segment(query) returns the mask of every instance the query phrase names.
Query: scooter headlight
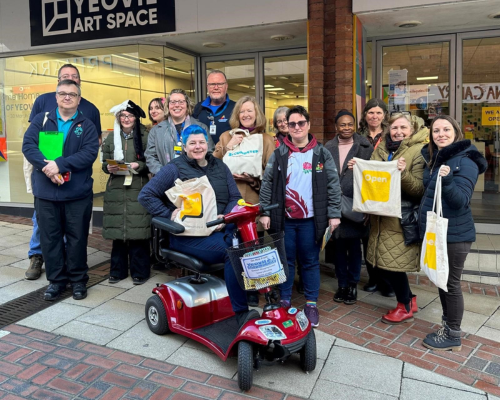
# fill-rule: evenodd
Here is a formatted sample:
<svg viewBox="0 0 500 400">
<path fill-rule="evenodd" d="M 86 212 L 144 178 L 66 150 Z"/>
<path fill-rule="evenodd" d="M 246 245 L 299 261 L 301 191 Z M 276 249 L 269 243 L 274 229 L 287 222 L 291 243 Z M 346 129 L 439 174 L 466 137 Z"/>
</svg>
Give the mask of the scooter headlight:
<svg viewBox="0 0 500 400">
<path fill-rule="evenodd" d="M 286 336 L 281 329 L 274 325 L 266 325 L 264 326 L 260 326 L 259 329 L 261 332 L 267 339 L 272 340 L 282 340 L 287 338 Z"/>
<path fill-rule="evenodd" d="M 296 319 L 302 331 L 304 331 L 308 326 L 309 322 L 304 312 L 302 311 L 301 311 L 296 314 Z"/>
</svg>

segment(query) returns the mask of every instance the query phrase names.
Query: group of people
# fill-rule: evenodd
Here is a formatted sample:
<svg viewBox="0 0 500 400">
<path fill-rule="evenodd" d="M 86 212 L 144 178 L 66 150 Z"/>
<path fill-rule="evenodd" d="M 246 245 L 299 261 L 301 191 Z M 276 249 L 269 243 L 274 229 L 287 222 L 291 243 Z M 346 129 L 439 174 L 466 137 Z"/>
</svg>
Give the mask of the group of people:
<svg viewBox="0 0 500 400">
<path fill-rule="evenodd" d="M 277 108 L 273 116 L 274 135 L 266 133 L 266 116 L 255 98 L 245 95 L 236 102 L 229 99 L 226 75 L 217 69 L 207 75 L 208 98 L 195 105 L 183 89 L 174 89 L 164 98 L 155 98 L 150 102 L 148 112 L 152 125 L 149 130 L 140 122 L 147 114 L 129 99 L 111 109 L 115 116 L 114 129 L 102 143 L 102 170 L 109 175 L 104 196 L 103 238 L 113 240 L 109 283 L 115 283 L 131 275 L 134 284 L 143 284 L 150 277 L 150 258 L 151 216 L 174 218 L 179 211 L 164 193 L 177 181 L 206 176 L 215 192 L 218 216 L 229 212 L 240 199 L 265 206 L 277 203 L 281 206 L 261 216 L 258 225 L 260 234 L 284 231 L 289 280 L 280 285 L 281 305 L 291 307 L 296 263 L 300 265 L 300 275 L 306 300 L 305 313 L 314 327 L 319 325 L 318 301 L 320 282 L 319 257 L 322 239 L 328 229 L 332 233 L 333 255 L 338 284 L 333 300 L 350 305 L 356 303 L 363 251 L 370 279 L 364 290 L 396 294 L 397 306 L 381 318 L 384 323 L 397 324 L 411 321 L 418 310 L 416 297 L 411 292 L 406 273 L 419 271 L 419 241 L 407 245 L 399 218 L 365 215 L 361 220 L 351 218 L 344 208 L 352 203 L 354 159 L 396 161 L 401 174 L 402 199 L 417 210 L 420 239 L 424 236 L 427 211 L 431 210 L 437 174 L 443 177 L 443 213 L 449 219 L 448 244 L 450 275 L 447 292 L 439 290 L 443 310 L 443 328 L 424 339 L 424 345 L 437 349 L 454 349 L 460 347 L 460 326 L 463 310 L 460 282 L 461 271 L 475 234 L 469 203 L 479 174 L 486 170 L 486 161 L 462 133 L 456 121 L 447 116 L 436 116 L 428 130 L 420 118 L 401 114 L 389 116 L 384 102 L 374 98 L 367 103 L 357 130 L 355 117 L 347 110 L 341 110 L 335 117 L 336 137 L 322 146 L 310 132 L 310 116 L 303 106 Z M 86 298 L 87 268 L 86 246 L 92 207 L 92 168 L 100 143 L 100 122 L 95 107 L 81 97 L 80 78 L 77 67 L 66 65 L 59 70 L 57 92 L 39 97 L 35 103 L 23 144 L 23 154 L 33 166 L 31 180 L 35 203 L 33 244 L 41 239 L 41 245 L 30 250 L 30 267 L 26 273 L 26 279 L 38 279 L 44 260 L 50 284 L 45 294 L 45 300 L 56 300 L 70 282 L 75 300 Z M 226 251 L 232 244 L 234 227 L 222 224 L 208 237 L 172 236 L 170 246 L 174 249 L 197 257 L 207 263 L 225 262 L 224 274 L 233 309 L 241 323 L 256 316 L 249 308 L 249 299 L 238 283 Z M 261 135 L 261 178 L 245 172 L 233 172 L 223 161 L 225 155 L 239 146 L 248 135 Z M 50 131 L 62 132 L 64 136 L 64 154 L 54 160 L 46 160 L 38 147 L 39 133 Z"/>
</svg>

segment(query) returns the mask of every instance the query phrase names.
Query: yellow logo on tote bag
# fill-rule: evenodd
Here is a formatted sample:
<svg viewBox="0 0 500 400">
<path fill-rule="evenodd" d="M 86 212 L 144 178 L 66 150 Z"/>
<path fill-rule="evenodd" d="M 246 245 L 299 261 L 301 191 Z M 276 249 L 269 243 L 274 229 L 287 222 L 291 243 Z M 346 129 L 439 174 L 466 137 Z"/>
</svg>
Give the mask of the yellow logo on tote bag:
<svg viewBox="0 0 500 400">
<path fill-rule="evenodd" d="M 363 178 L 361 192 L 361 196 L 362 204 L 369 200 L 380 202 L 388 202 L 390 197 L 391 176 L 389 172 L 365 170 L 363 173 Z"/>
<path fill-rule="evenodd" d="M 180 218 L 183 222 L 187 217 L 195 218 L 199 218 L 203 217 L 203 197 L 199 192 L 194 194 L 185 196 L 186 195 L 181 195 L 183 202 L 183 208 L 180 212 Z"/>
<path fill-rule="evenodd" d="M 436 248 L 435 244 L 436 238 L 436 233 L 432 232 L 427 232 L 426 234 L 425 241 L 426 245 L 425 250 L 424 265 L 425 265 L 430 269 L 436 270 Z"/>
</svg>

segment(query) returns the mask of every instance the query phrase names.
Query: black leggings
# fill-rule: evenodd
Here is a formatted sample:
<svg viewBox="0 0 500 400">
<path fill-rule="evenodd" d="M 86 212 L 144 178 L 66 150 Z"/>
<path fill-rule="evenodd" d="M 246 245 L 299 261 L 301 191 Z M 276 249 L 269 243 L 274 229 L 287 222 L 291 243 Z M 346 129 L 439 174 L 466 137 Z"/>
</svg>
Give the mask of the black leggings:
<svg viewBox="0 0 500 400">
<path fill-rule="evenodd" d="M 461 323 L 464 311 L 464 302 L 460 283 L 465 261 L 471 247 L 472 242 L 459 242 L 457 243 L 448 243 L 447 246 L 449 270 L 449 275 L 447 285 L 448 293 L 441 289 L 439 289 L 439 295 L 443 311 L 443 315 L 445 318 L 449 327 L 453 330 L 460 330 Z"/>
<path fill-rule="evenodd" d="M 391 285 L 396 295 L 396 298 L 399 303 L 403 303 L 405 305 L 409 305 L 410 301 L 413 296 L 410 287 L 407 275 L 405 272 L 393 271 L 379 269 L 382 277 L 388 281 Z"/>
</svg>

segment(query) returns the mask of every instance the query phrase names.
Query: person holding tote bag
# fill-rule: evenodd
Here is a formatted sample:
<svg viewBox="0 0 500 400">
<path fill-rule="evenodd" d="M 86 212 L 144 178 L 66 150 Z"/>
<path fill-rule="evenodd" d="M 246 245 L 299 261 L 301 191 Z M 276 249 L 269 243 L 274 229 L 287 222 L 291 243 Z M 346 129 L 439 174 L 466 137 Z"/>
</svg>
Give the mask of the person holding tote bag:
<svg viewBox="0 0 500 400">
<path fill-rule="evenodd" d="M 356 222 L 350 219 L 348 214 L 343 213 L 339 227 L 335 232 L 335 237 L 327 246 L 334 244 L 335 265 L 336 275 L 338 279 L 338 289 L 333 298 L 335 302 L 344 303 L 348 305 L 356 304 L 357 298 L 357 287 L 360 277 L 362 255 L 361 250 L 361 238 L 368 236 L 368 226 L 362 222 Z M 348 161 L 355 157 L 360 159 L 369 160 L 374 148 L 367 139 L 355 132 L 355 119 L 352 113 L 346 110 L 341 110 L 335 118 L 335 123 L 337 134 L 335 138 L 326 143 L 325 148 L 329 150 L 333 157 L 338 173 L 343 197 L 351 200 L 346 202 L 347 207 L 352 209 L 353 189 L 353 170 L 348 169 Z M 364 214 L 359 213 L 362 218 Z"/>
<path fill-rule="evenodd" d="M 470 203 L 479 174 L 484 173 L 487 168 L 486 160 L 469 140 L 464 140 L 464 136 L 457 122 L 449 116 L 442 115 L 435 117 L 430 126 L 430 143 L 423 147 L 422 154 L 425 161 L 425 168 L 423 178 L 425 192 L 421 202 L 419 214 L 420 236 L 425 237 L 427 212 L 432 210 L 437 177 L 441 175 L 442 207 L 443 217 L 448 219 L 447 246 L 449 274 L 446 291 L 439 289 L 439 295 L 443 311 L 442 326 L 437 332 L 427 335 L 423 342 L 425 347 L 435 350 L 444 350 L 461 351 L 461 332 L 460 328 L 464 310 L 464 302 L 460 282 L 462 272 L 466 258 L 475 239 L 475 230 Z"/>
</svg>

